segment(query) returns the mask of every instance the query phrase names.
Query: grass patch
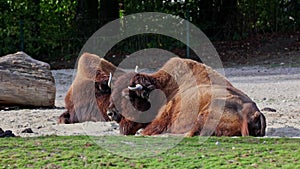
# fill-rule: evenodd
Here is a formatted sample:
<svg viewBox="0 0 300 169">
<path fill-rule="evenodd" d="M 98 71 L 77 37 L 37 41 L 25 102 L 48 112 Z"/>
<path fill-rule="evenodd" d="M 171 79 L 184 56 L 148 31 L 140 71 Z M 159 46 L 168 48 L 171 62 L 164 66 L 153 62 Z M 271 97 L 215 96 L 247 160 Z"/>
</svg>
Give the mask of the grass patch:
<svg viewBox="0 0 300 169">
<path fill-rule="evenodd" d="M 0 139 L 0 164 L 1 168 L 97 168 L 105 168 L 109 167 L 114 168 L 300 168 L 300 139 L 282 138 L 265 138 L 241 137 L 237 138 L 219 137 L 213 137 L 205 138 L 201 137 L 186 138 L 178 141 L 178 137 L 141 137 L 111 136 L 99 137 L 77 136 L 48 136 L 50 137 L 26 138 L 4 138 Z M 157 156 L 151 157 L 144 157 L 142 153 L 154 152 L 158 150 L 154 147 L 166 147 L 166 150 L 159 148 L 161 151 Z M 126 156 L 121 156 L 114 153 L 114 151 L 122 151 Z M 167 148 L 167 140 L 170 140 L 171 146 Z M 140 154 L 132 153 L 138 150 Z M 143 158 L 129 158 L 135 156 Z M 103 148 L 106 146 L 111 148 Z"/>
</svg>

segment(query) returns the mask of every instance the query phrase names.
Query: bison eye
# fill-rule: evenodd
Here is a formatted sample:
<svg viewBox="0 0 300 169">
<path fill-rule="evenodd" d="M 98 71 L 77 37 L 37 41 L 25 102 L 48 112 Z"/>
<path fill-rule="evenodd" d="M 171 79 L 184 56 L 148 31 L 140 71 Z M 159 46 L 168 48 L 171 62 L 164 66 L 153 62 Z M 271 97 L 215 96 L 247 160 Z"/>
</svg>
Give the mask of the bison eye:
<svg viewBox="0 0 300 169">
<path fill-rule="evenodd" d="M 107 83 L 107 81 L 103 81 L 101 82 L 95 82 L 96 95 L 107 94 L 107 93 L 111 93 L 111 90 Z"/>
<path fill-rule="evenodd" d="M 101 87 L 100 86 L 99 82 L 95 82 L 95 89 L 100 90 Z"/>
<path fill-rule="evenodd" d="M 104 91 L 106 91 L 110 90 L 110 86 L 109 88 L 107 81 L 103 81 L 100 86 L 100 89 Z"/>
<path fill-rule="evenodd" d="M 149 97 L 149 93 L 145 91 L 144 90 L 141 94 L 141 97 L 145 99 L 148 99 Z"/>
</svg>

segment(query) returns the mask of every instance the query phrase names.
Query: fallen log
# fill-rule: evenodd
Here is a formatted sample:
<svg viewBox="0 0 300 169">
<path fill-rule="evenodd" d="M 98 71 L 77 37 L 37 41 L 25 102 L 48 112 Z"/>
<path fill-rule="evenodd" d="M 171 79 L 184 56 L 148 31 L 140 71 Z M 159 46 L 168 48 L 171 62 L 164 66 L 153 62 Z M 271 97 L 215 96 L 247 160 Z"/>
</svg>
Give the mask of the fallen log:
<svg viewBox="0 0 300 169">
<path fill-rule="evenodd" d="M 55 101 L 55 95 L 56 91 L 54 78 L 50 69 L 50 65 L 46 63 L 36 60 L 32 58 L 23 52 L 17 52 L 17 53 L 4 56 L 0 57 L 0 106 L 10 106 L 33 107 L 54 107 Z"/>
</svg>

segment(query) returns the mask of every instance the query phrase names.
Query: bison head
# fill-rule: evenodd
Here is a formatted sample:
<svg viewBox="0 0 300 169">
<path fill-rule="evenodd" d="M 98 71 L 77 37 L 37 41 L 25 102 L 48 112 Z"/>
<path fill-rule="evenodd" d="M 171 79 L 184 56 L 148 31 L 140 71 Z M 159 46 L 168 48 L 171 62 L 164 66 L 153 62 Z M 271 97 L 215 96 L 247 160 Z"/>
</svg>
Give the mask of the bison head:
<svg viewBox="0 0 300 169">
<path fill-rule="evenodd" d="M 254 102 L 249 102 L 251 103 L 244 103 L 242 111 L 246 117 L 245 120 L 246 120 L 245 122 L 247 126 L 248 130 L 248 132 L 244 132 L 245 135 L 256 136 L 264 136 L 265 134 L 266 124 L 266 120 L 265 116 L 261 113 Z"/>
<path fill-rule="evenodd" d="M 149 109 L 149 107 L 139 108 L 137 103 L 141 104 L 142 105 L 149 106 L 149 104 L 142 103 L 145 102 L 149 102 L 149 98 L 150 92 L 151 92 L 155 89 L 158 88 L 157 83 L 153 77 L 143 74 L 137 74 L 131 78 L 129 83 L 128 90 L 128 95 L 130 99 L 130 100 L 133 104 L 133 106 L 139 110 L 144 111 L 148 109 Z M 123 95 L 127 95 L 126 90 L 125 92 L 124 90 Z"/>
<path fill-rule="evenodd" d="M 165 95 L 159 90 L 157 90 L 157 84 L 153 78 L 148 75 L 142 74 L 133 73 L 129 73 L 122 76 L 114 83 L 114 89 L 111 96 L 110 105 L 107 113 L 110 118 L 115 121 L 119 123 L 120 127 L 120 133 L 126 135 L 135 134 L 137 130 L 146 126 L 154 119 L 159 111 L 160 107 L 165 103 Z"/>
<path fill-rule="evenodd" d="M 254 136 L 265 136 L 266 123 L 266 119 L 264 115 L 261 112 L 257 111 L 249 118 L 248 119 L 248 125 L 249 135 Z"/>
<path fill-rule="evenodd" d="M 95 93 L 96 97 L 99 97 L 104 94 L 111 94 L 111 85 L 112 76 L 111 72 L 109 76 L 104 73 L 105 72 L 97 71 L 96 77 L 95 80 Z"/>
</svg>

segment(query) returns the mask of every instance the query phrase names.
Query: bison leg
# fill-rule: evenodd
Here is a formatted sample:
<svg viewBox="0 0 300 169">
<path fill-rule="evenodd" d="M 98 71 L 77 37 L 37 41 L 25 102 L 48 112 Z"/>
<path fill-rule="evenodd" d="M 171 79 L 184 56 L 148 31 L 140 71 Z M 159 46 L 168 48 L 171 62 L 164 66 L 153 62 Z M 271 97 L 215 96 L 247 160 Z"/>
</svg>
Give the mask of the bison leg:
<svg viewBox="0 0 300 169">
<path fill-rule="evenodd" d="M 142 135 L 155 135 L 162 134 L 165 130 L 166 132 L 166 126 L 162 125 L 153 125 L 152 124 L 148 125 L 142 132 Z"/>
<path fill-rule="evenodd" d="M 248 123 L 247 118 L 244 117 L 241 128 L 241 132 L 242 136 L 249 136 L 249 134 Z"/>
<path fill-rule="evenodd" d="M 194 129 L 191 130 L 184 135 L 184 137 L 192 137 L 198 135 L 199 135 L 199 131 Z M 201 129 L 200 128 L 200 130 L 201 130 Z"/>
<path fill-rule="evenodd" d="M 142 132 L 142 135 L 156 135 L 161 134 L 167 131 L 168 125 L 169 125 L 169 121 L 168 120 L 164 120 L 160 119 L 159 120 L 155 120 L 152 122 L 147 126 L 145 128 Z"/>
<path fill-rule="evenodd" d="M 61 124 L 70 124 L 70 115 L 69 111 L 67 111 L 65 112 L 59 116 L 58 123 Z"/>
<path fill-rule="evenodd" d="M 206 135 L 205 133 L 201 133 L 205 121 L 204 120 L 204 114 L 208 114 L 206 113 L 202 113 L 198 115 L 197 119 L 194 124 L 190 131 L 188 131 L 185 135 L 185 137 L 194 137 L 192 136 L 200 135 L 200 132 L 202 136 Z"/>
<path fill-rule="evenodd" d="M 72 112 L 68 110 L 67 111 L 60 115 L 58 121 L 59 124 L 66 124 L 77 123 L 79 122 L 75 114 L 75 112 Z"/>
</svg>

